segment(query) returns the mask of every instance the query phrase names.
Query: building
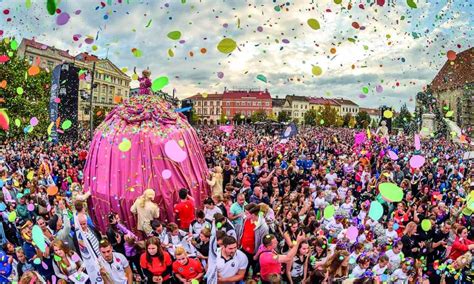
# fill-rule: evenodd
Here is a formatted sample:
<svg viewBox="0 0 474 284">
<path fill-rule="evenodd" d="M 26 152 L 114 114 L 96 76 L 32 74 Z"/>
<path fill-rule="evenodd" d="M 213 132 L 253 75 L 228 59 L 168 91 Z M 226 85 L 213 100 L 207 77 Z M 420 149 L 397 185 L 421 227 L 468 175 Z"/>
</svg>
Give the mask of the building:
<svg viewBox="0 0 474 284">
<path fill-rule="evenodd" d="M 283 109 L 290 112 L 291 118 L 294 121 L 299 123 L 304 121 L 304 114 L 309 108 L 309 106 L 308 97 L 303 96 L 299 96 L 292 94 L 294 95 L 287 95 L 286 97 L 286 101 L 284 105 Z"/>
<path fill-rule="evenodd" d="M 278 96 L 277 97 L 272 99 L 272 112 L 274 117 L 277 118 L 280 112 L 284 111 L 284 105 L 286 101 L 286 99 L 279 99 Z"/>
<path fill-rule="evenodd" d="M 375 123 L 378 123 L 381 118 L 381 114 L 380 116 L 381 111 L 380 109 L 368 108 L 359 108 L 360 112 L 364 111 L 368 113 L 371 119 L 371 123 L 373 123 L 375 120 Z"/>
<path fill-rule="evenodd" d="M 223 94 L 219 94 L 215 93 L 216 94 L 198 94 L 188 98 L 193 102 L 193 107 L 198 117 L 198 124 L 219 124 L 220 117 L 222 112 L 222 102 Z"/>
<path fill-rule="evenodd" d="M 258 111 L 263 111 L 269 116 L 272 112 L 272 99 L 270 94 L 267 90 L 263 91 L 257 90 L 229 90 L 225 89 L 222 95 L 222 113 L 230 120 L 232 120 L 233 116 L 237 114 L 241 114 L 248 118 L 254 113 Z"/>
<path fill-rule="evenodd" d="M 39 59 L 40 67 L 50 71 L 56 66 L 65 62 L 73 63 L 77 67 L 81 69 L 84 73 L 80 78 L 78 100 L 78 121 L 89 121 L 89 97 L 91 88 L 90 83 L 90 76 L 86 76 L 92 72 L 94 61 L 96 65 L 94 83 L 97 84 L 93 94 L 93 105 L 108 110 L 129 96 L 130 86 L 131 79 L 108 59 L 101 59 L 94 55 L 86 53 L 81 53 L 75 56 L 70 55 L 68 51 L 61 50 L 29 39 L 23 39 L 18 50 L 18 54 L 26 59 L 31 64 Z"/>
<path fill-rule="evenodd" d="M 339 105 L 339 109 L 338 114 L 342 116 L 346 115 L 348 113 L 354 116 L 359 112 L 359 106 L 355 103 L 353 101 L 342 98 L 337 98 L 333 99 L 330 99 Z"/>
<path fill-rule="evenodd" d="M 447 60 L 430 85 L 433 94 L 437 99 L 440 108 L 448 107 L 453 113 L 452 120 L 459 126 L 464 129 L 473 128 L 474 124 L 474 48 L 473 47 L 457 54 L 455 60 Z"/>
<path fill-rule="evenodd" d="M 23 38 L 18 49 L 17 54 L 27 60 L 30 65 L 36 64 L 39 60 L 38 66 L 43 69 L 48 69 L 46 70 L 52 71 L 54 67 L 65 62 L 74 62 L 75 60 L 74 56 L 70 55 L 68 50 L 63 50 L 34 41 L 34 40 Z"/>
<path fill-rule="evenodd" d="M 94 108 L 101 108 L 105 111 L 104 115 L 117 104 L 121 103 L 123 99 L 128 98 L 130 90 L 130 85 L 131 79 L 107 58 L 101 59 L 93 55 L 86 53 L 81 53 L 76 56 L 75 65 L 83 70 L 92 71 L 93 65 L 95 62 L 95 72 L 94 83 L 96 86 L 93 93 L 93 104 Z M 78 121 L 89 121 L 89 103 L 85 96 L 79 96 L 79 104 Z M 90 94 L 90 81 L 84 79 L 80 80 L 79 91 L 82 94 Z"/>
<path fill-rule="evenodd" d="M 314 109 L 318 111 L 318 112 L 322 111 L 323 108 L 328 105 L 333 109 L 335 109 L 337 114 L 341 113 L 340 112 L 340 104 L 335 101 L 336 100 L 324 98 L 320 97 L 319 98 L 315 97 L 309 97 L 308 100 L 310 107 L 310 109 Z"/>
</svg>

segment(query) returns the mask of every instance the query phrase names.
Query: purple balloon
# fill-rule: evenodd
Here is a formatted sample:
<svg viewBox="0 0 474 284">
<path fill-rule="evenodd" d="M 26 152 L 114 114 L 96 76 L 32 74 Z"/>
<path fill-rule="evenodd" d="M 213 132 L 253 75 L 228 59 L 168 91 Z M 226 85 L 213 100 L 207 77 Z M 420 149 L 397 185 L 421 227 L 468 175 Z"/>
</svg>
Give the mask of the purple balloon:
<svg viewBox="0 0 474 284">
<path fill-rule="evenodd" d="M 376 92 L 380 93 L 383 92 L 383 86 L 379 85 L 377 85 L 376 88 Z"/>
<path fill-rule="evenodd" d="M 77 15 L 81 14 L 81 10 L 76 10 L 75 13 L 75 15 Z"/>
<path fill-rule="evenodd" d="M 257 31 L 260 32 L 264 31 L 263 30 L 263 27 L 259 26 L 258 28 L 257 26 Z"/>
<path fill-rule="evenodd" d="M 90 37 L 88 37 L 85 39 L 85 43 L 90 44 L 92 44 L 94 41 L 94 39 Z"/>
<path fill-rule="evenodd" d="M 66 12 L 59 14 L 56 19 L 56 24 L 59 25 L 64 25 L 69 21 L 70 17 L 71 16 L 67 13 Z"/>
<path fill-rule="evenodd" d="M 282 41 L 283 43 L 288 44 L 289 42 L 289 40 L 287 39 L 283 39 Z"/>
<path fill-rule="evenodd" d="M 359 94 L 359 98 L 366 98 L 367 96 L 363 94 Z"/>
<path fill-rule="evenodd" d="M 217 75 L 218 78 L 221 79 L 224 77 L 224 73 L 222 72 L 218 72 Z"/>
<path fill-rule="evenodd" d="M 410 162 L 410 166 L 413 168 L 420 168 L 425 162 L 425 158 L 423 156 L 419 155 L 415 155 L 411 157 Z"/>
<path fill-rule="evenodd" d="M 184 44 L 185 42 L 185 40 L 180 40 L 179 42 L 180 44 Z"/>
<path fill-rule="evenodd" d="M 346 232 L 346 236 L 350 241 L 354 241 L 356 240 L 359 233 L 359 232 L 357 228 L 358 227 L 352 226 L 348 228 Z"/>
<path fill-rule="evenodd" d="M 398 160 L 398 155 L 394 152 L 390 150 L 388 152 L 389 157 L 393 160 Z"/>
</svg>

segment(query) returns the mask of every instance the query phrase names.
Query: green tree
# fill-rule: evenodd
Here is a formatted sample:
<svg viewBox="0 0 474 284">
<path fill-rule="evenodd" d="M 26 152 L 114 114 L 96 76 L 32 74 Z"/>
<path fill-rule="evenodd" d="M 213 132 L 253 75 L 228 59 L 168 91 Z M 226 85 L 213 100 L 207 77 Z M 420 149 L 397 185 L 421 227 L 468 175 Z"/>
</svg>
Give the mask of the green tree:
<svg viewBox="0 0 474 284">
<path fill-rule="evenodd" d="M 30 123 L 31 118 L 36 117 L 39 122 L 27 136 L 41 137 L 46 135 L 49 124 L 49 102 L 50 92 L 51 74 L 41 69 L 38 74 L 31 76 L 28 75 L 29 64 L 23 59 L 17 56 L 17 51 L 15 47 L 19 43 L 14 39 L 8 38 L 4 38 L 0 44 L 0 55 L 8 55 L 9 59 L 6 63 L 0 64 L 0 81 L 6 81 L 6 88 L 0 88 L 0 98 L 2 98 L 0 105 L 0 109 L 4 109 L 8 115 L 10 120 L 9 137 L 17 137 L 25 135 L 24 130 Z M 0 129 L 0 137 L 5 137 L 7 133 Z M 16 126 L 17 124 L 16 119 L 20 120 L 20 126 Z"/>
<path fill-rule="evenodd" d="M 320 116 L 320 115 L 316 109 L 310 109 L 304 113 L 304 121 L 306 125 L 309 125 L 314 126 L 319 124 Z"/>
<path fill-rule="evenodd" d="M 245 120 L 245 116 L 240 113 L 236 113 L 233 117 L 233 119 L 232 119 L 234 123 L 241 124 L 243 124 L 241 123 Z"/>
<path fill-rule="evenodd" d="M 290 116 L 289 112 L 285 111 L 281 111 L 278 113 L 277 120 L 279 122 L 287 122 L 291 119 Z"/>
<path fill-rule="evenodd" d="M 267 119 L 273 121 L 277 122 L 275 121 L 277 121 L 277 117 L 275 116 L 273 112 L 270 112 L 270 114 L 268 114 Z"/>
<path fill-rule="evenodd" d="M 191 120 L 190 123 L 191 125 L 195 125 L 197 124 L 199 120 L 199 116 L 197 114 L 195 109 L 193 108 L 192 107 L 190 119 Z"/>
<path fill-rule="evenodd" d="M 261 110 L 257 110 L 256 112 L 252 113 L 251 117 L 251 121 L 255 123 L 256 122 L 265 121 L 267 119 L 267 115 L 265 111 Z"/>
<path fill-rule="evenodd" d="M 336 109 L 331 107 L 329 104 L 325 104 L 321 112 L 321 119 L 320 124 L 321 124 L 327 127 L 334 126 L 336 125 L 337 119 L 338 114 Z"/>
<path fill-rule="evenodd" d="M 100 125 L 107 115 L 112 109 L 111 107 L 95 106 L 94 105 L 93 119 L 94 129 L 95 129 Z"/>
<path fill-rule="evenodd" d="M 227 123 L 228 119 L 228 117 L 223 113 L 221 113 L 219 120 L 220 124 L 224 124 Z"/>
<path fill-rule="evenodd" d="M 371 121 L 370 115 L 365 111 L 360 111 L 356 116 L 356 121 L 358 128 L 367 128 Z"/>
<path fill-rule="evenodd" d="M 372 119 L 371 126 L 369 126 L 373 129 L 376 129 L 378 127 L 377 120 L 376 119 Z"/>
<path fill-rule="evenodd" d="M 398 128 L 405 128 L 412 120 L 412 116 L 407 107 L 406 103 L 402 105 L 399 112 L 393 120 L 393 122 L 392 126 Z"/>
<path fill-rule="evenodd" d="M 346 113 L 343 117 L 343 126 L 345 127 L 349 127 L 352 116 L 350 113 Z"/>
</svg>

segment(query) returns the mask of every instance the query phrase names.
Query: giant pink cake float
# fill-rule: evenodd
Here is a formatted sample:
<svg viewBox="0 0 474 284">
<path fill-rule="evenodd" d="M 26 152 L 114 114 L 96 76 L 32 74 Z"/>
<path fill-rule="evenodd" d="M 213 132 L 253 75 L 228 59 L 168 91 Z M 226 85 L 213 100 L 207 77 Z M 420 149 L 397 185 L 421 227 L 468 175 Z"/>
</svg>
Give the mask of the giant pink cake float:
<svg viewBox="0 0 474 284">
<path fill-rule="evenodd" d="M 112 211 L 118 213 L 123 221 L 134 229 L 137 222 L 130 212 L 130 208 L 136 198 L 149 188 L 155 190 L 156 194 L 155 202 L 160 206 L 160 218 L 165 221 L 174 221 L 173 206 L 179 201 L 178 192 L 180 188 L 188 188 L 198 207 L 209 191 L 206 179 L 208 171 L 197 134 L 187 121 L 184 115 L 171 111 L 167 102 L 157 96 L 151 95 L 140 95 L 131 98 L 112 110 L 96 130 L 90 147 L 84 172 L 84 191 L 91 191 L 90 210 L 91 216 L 101 229 L 108 225 L 106 217 L 108 213 Z"/>
</svg>

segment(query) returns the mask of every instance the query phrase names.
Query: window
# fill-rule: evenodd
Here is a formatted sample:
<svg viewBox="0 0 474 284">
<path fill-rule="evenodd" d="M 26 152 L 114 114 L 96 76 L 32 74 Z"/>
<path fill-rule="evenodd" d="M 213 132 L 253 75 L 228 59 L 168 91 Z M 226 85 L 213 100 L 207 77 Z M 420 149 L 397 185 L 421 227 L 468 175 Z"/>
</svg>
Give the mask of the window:
<svg viewBox="0 0 474 284">
<path fill-rule="evenodd" d="M 251 111 L 247 111 L 247 115 L 250 116 L 251 115 Z"/>
<path fill-rule="evenodd" d="M 303 109 L 303 105 L 301 105 L 301 109 Z"/>
<path fill-rule="evenodd" d="M 105 97 L 103 96 L 101 96 L 100 101 L 101 103 L 105 103 Z"/>
<path fill-rule="evenodd" d="M 236 106 L 240 106 L 240 102 L 236 102 Z"/>
<path fill-rule="evenodd" d="M 266 102 L 266 106 L 270 106 L 270 103 L 268 102 Z"/>
<path fill-rule="evenodd" d="M 204 101 L 203 104 L 203 106 L 207 107 L 207 101 Z"/>
<path fill-rule="evenodd" d="M 214 102 L 212 100 L 210 103 L 211 108 L 214 104 Z"/>
<path fill-rule="evenodd" d="M 204 115 L 207 115 L 207 109 L 204 109 L 203 112 Z"/>
<path fill-rule="evenodd" d="M 120 97 L 121 93 L 121 89 L 117 89 L 117 93 Z"/>
<path fill-rule="evenodd" d="M 108 102 L 110 104 L 112 104 L 112 99 L 113 98 L 109 97 Z"/>
<path fill-rule="evenodd" d="M 102 93 L 106 93 L 106 86 L 104 85 L 102 85 Z"/>
<path fill-rule="evenodd" d="M 214 115 L 214 110 L 212 107 L 210 110 L 210 115 Z"/>
<path fill-rule="evenodd" d="M 226 112 L 227 117 L 228 116 L 230 116 L 230 111 L 228 109 Z"/>
<path fill-rule="evenodd" d="M 54 62 L 50 61 L 47 61 L 47 65 L 50 70 L 52 70 L 54 66 Z"/>
<path fill-rule="evenodd" d="M 201 102 L 199 100 L 197 103 L 197 106 L 201 106 Z"/>
<path fill-rule="evenodd" d="M 252 106 L 256 106 L 256 102 L 252 102 Z"/>
<path fill-rule="evenodd" d="M 230 102 L 227 101 L 226 104 L 226 106 L 230 106 Z"/>
<path fill-rule="evenodd" d="M 29 64 L 32 64 L 34 59 L 34 57 L 33 56 L 29 56 Z"/>
<path fill-rule="evenodd" d="M 93 98 L 93 102 L 97 102 L 97 96 L 94 96 Z"/>
<path fill-rule="evenodd" d="M 202 114 L 201 113 L 201 109 L 198 109 L 197 112 L 198 115 Z"/>
</svg>

